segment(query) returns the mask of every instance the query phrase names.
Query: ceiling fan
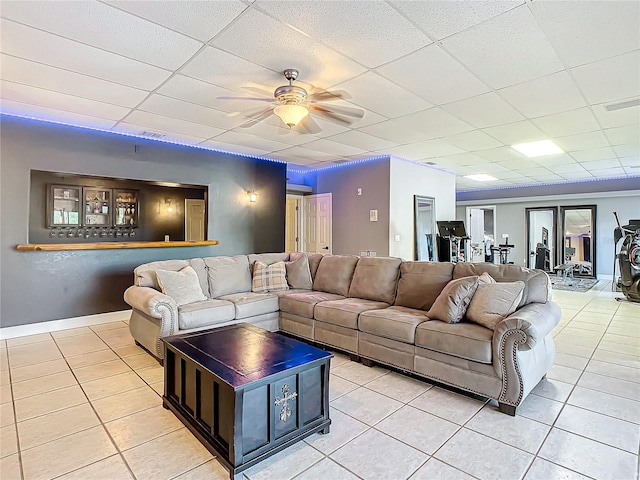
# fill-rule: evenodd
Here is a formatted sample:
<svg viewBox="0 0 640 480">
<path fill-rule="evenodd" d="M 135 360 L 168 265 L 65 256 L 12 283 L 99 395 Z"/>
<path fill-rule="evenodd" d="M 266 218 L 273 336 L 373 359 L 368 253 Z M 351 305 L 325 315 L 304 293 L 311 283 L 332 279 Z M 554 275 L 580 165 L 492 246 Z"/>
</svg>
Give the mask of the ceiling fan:
<svg viewBox="0 0 640 480">
<path fill-rule="evenodd" d="M 320 102 L 327 102 L 351 98 L 345 91 L 328 91 L 320 89 L 314 89 L 311 94 L 301 87 L 291 83 L 297 79 L 299 72 L 295 69 L 286 69 L 283 73 L 289 84 L 276 88 L 271 98 L 265 97 L 218 97 L 218 99 L 229 100 L 247 100 L 272 103 L 269 107 L 250 114 L 244 114 L 251 119 L 238 127 L 241 128 L 248 128 L 274 114 L 280 118 L 290 129 L 297 126 L 305 133 L 317 133 L 322 130 L 309 114 L 317 115 L 335 123 L 347 126 L 354 122 L 350 118 L 363 118 L 364 111 L 360 109 L 341 106 L 330 106 L 320 105 Z M 259 89 L 250 89 L 265 94 L 269 93 Z"/>
</svg>

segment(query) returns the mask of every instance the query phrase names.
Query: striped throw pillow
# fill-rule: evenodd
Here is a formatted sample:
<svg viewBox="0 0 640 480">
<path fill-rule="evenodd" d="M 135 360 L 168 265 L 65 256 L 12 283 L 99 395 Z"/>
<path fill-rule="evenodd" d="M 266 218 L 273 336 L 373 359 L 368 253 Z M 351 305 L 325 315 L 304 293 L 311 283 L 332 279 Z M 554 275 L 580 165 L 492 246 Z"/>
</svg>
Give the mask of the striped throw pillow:
<svg viewBox="0 0 640 480">
<path fill-rule="evenodd" d="M 286 269 L 284 261 L 277 262 L 269 265 L 259 261 L 254 262 L 252 285 L 252 292 L 260 293 L 264 293 L 272 291 L 280 291 L 289 289 L 286 279 Z"/>
</svg>

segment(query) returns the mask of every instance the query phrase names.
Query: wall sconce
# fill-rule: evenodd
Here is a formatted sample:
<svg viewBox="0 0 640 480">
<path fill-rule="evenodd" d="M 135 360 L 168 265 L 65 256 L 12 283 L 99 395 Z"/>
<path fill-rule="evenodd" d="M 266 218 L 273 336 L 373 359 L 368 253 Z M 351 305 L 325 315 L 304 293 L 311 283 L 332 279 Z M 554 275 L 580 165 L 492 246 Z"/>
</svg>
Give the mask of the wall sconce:
<svg viewBox="0 0 640 480">
<path fill-rule="evenodd" d="M 165 198 L 164 202 L 165 204 L 165 208 L 168 213 L 173 213 L 174 209 L 173 211 L 172 199 L 170 198 Z"/>
<path fill-rule="evenodd" d="M 248 196 L 249 198 L 249 202 L 254 203 L 257 201 L 257 194 L 254 189 L 250 191 L 247 191 Z"/>
</svg>

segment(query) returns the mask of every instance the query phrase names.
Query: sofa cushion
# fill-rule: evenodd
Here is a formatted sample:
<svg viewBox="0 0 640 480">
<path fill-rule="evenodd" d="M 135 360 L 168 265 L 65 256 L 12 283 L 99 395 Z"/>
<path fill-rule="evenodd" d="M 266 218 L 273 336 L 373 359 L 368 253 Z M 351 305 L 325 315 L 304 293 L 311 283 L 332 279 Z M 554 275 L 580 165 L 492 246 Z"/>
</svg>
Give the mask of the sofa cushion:
<svg viewBox="0 0 640 480">
<path fill-rule="evenodd" d="M 248 254 L 248 260 L 251 268 L 257 260 L 268 265 L 281 261 L 289 261 L 289 253 L 264 253 L 262 254 Z"/>
<path fill-rule="evenodd" d="M 373 310 L 361 313 L 358 320 L 358 326 L 359 330 L 375 335 L 408 343 L 414 343 L 416 326 L 428 320 L 424 311 L 400 306 L 394 306 L 389 308 L 378 310 Z"/>
<path fill-rule="evenodd" d="M 415 340 L 415 345 L 421 347 L 465 359 L 487 364 L 492 364 L 492 344 L 493 332 L 485 327 L 464 321 L 459 323 L 450 324 L 432 320 L 420 324 L 416 329 Z"/>
<path fill-rule="evenodd" d="M 524 293 L 518 307 L 532 303 L 545 303 L 551 300 L 551 286 L 549 277 L 545 271 L 534 269 L 530 269 L 515 265 L 497 265 L 490 263 L 481 263 L 459 262 L 455 266 L 453 274 L 453 278 L 457 278 L 474 275 L 480 275 L 485 272 L 498 282 L 506 282 L 523 281 L 525 285 Z"/>
<path fill-rule="evenodd" d="M 460 321 L 465 314 L 479 283 L 479 276 L 472 276 L 470 277 L 465 277 L 450 281 L 438 296 L 429 310 L 426 315 L 431 319 L 435 319 L 449 323 L 456 323 Z"/>
<path fill-rule="evenodd" d="M 189 260 L 189 263 L 196 273 L 202 290 L 206 297 L 210 297 L 209 290 L 207 268 L 202 258 L 194 258 Z"/>
<path fill-rule="evenodd" d="M 251 291 L 258 293 L 264 293 L 272 291 L 279 291 L 288 290 L 288 285 L 286 279 L 286 270 L 284 261 L 281 261 L 268 265 L 260 261 L 256 261 L 253 266 L 252 286 Z"/>
<path fill-rule="evenodd" d="M 315 253 L 292 252 L 289 256 L 289 261 L 294 261 L 301 256 L 307 256 L 309 263 L 310 272 L 313 280 L 314 280 L 320 263 L 324 255 Z"/>
<path fill-rule="evenodd" d="M 313 290 L 321 291 L 343 296 L 348 296 L 349 290 L 355 267 L 358 261 L 359 257 L 355 256 L 341 255 L 328 255 L 323 257 L 317 270 L 313 285 Z"/>
<path fill-rule="evenodd" d="M 396 291 L 401 259 L 395 258 L 373 257 L 362 257 L 358 260 L 349 289 L 349 297 L 353 297 L 388 303 L 389 304 L 393 303 Z"/>
<path fill-rule="evenodd" d="M 195 270 L 190 266 L 186 266 L 178 272 L 160 269 L 155 271 L 158 284 L 161 289 L 162 293 L 173 298 L 178 306 L 184 305 L 201 301 L 208 299 L 203 293 Z"/>
<path fill-rule="evenodd" d="M 311 275 L 308 258 L 306 254 L 303 254 L 292 261 L 285 262 L 286 270 L 286 277 L 289 288 L 303 289 L 312 290 L 313 281 Z"/>
<path fill-rule="evenodd" d="M 300 316 L 310 318 L 314 318 L 314 309 L 317 303 L 324 301 L 344 299 L 346 297 L 330 293 L 315 291 L 308 291 L 310 292 L 295 293 L 279 296 L 279 305 L 281 311 L 286 312 Z"/>
<path fill-rule="evenodd" d="M 383 309 L 390 306 L 388 303 L 374 301 L 356 298 L 349 298 L 341 300 L 324 301 L 316 305 L 314 312 L 314 318 L 317 320 L 353 329 L 358 329 L 358 317 L 360 313 L 369 310 Z"/>
<path fill-rule="evenodd" d="M 514 282 L 504 282 L 479 285 L 475 294 L 467 311 L 467 319 L 490 329 L 493 331 L 502 320 L 516 311 L 523 295 L 524 287 L 524 282 L 520 281 Z"/>
<path fill-rule="evenodd" d="M 228 294 L 251 291 L 251 275 L 248 258 L 244 254 L 232 257 L 213 257 L 203 258 L 208 270 L 208 276 L 210 295 L 213 298 Z"/>
<path fill-rule="evenodd" d="M 166 260 L 164 261 L 160 261 L 152 262 L 138 266 L 134 270 L 134 284 L 137 286 L 148 287 L 160 290 L 155 272 L 157 269 L 161 269 L 171 271 L 178 271 L 189 265 L 189 260 Z"/>
<path fill-rule="evenodd" d="M 448 282 L 452 279 L 453 267 L 453 263 L 435 262 L 403 262 L 400 267 L 400 277 L 398 283 L 397 293 L 394 305 L 424 310 L 429 310 L 435 300 Z"/>
<path fill-rule="evenodd" d="M 279 310 L 279 300 L 276 295 L 267 293 L 260 293 L 246 292 L 232 294 L 219 297 L 220 300 L 225 300 L 234 304 L 235 308 L 235 319 L 242 319 L 258 315 L 276 312 Z"/>
<path fill-rule="evenodd" d="M 180 330 L 190 329 L 209 326 L 213 326 L 217 324 L 235 319 L 235 309 L 234 304 L 228 301 L 213 299 L 207 299 L 207 300 L 178 307 L 178 323 Z"/>
</svg>

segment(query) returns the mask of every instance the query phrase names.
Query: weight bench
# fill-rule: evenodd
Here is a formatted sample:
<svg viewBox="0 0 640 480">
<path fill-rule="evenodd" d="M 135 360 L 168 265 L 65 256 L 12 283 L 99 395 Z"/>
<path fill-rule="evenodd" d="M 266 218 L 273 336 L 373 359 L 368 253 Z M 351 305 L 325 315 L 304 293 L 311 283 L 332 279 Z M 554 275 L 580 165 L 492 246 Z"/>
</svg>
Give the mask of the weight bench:
<svg viewBox="0 0 640 480">
<path fill-rule="evenodd" d="M 554 270 L 558 276 L 559 273 L 562 273 L 563 283 L 567 283 L 567 281 L 569 278 L 573 281 L 573 276 L 575 264 L 562 264 L 555 267 L 554 266 Z"/>
</svg>

